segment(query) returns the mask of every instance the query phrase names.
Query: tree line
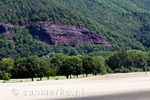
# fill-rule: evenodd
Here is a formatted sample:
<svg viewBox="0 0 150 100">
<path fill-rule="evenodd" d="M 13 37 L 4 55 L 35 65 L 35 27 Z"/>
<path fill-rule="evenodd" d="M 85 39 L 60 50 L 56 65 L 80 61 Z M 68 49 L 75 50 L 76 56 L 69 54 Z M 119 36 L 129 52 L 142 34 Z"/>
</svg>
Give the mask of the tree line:
<svg viewBox="0 0 150 100">
<path fill-rule="evenodd" d="M 23 58 L 11 59 L 13 58 L 3 58 L 0 62 L 0 79 L 7 80 L 11 78 L 31 78 L 33 82 L 33 78 L 39 77 L 41 81 L 43 77 L 47 77 L 48 80 L 50 76 L 57 76 L 61 75 L 66 76 L 67 79 L 72 77 L 72 75 L 77 76 L 77 77 L 82 74 L 86 75 L 87 78 L 89 74 L 98 75 L 103 75 L 109 73 L 119 73 L 136 72 L 149 71 L 150 69 L 148 66 L 150 65 L 150 53 L 146 52 L 138 51 L 130 51 L 120 50 L 113 53 L 113 54 L 106 58 L 99 56 L 90 56 L 82 55 L 74 56 L 70 56 L 60 53 L 57 54 L 52 57 L 47 59 L 36 56 L 32 56 Z"/>
</svg>

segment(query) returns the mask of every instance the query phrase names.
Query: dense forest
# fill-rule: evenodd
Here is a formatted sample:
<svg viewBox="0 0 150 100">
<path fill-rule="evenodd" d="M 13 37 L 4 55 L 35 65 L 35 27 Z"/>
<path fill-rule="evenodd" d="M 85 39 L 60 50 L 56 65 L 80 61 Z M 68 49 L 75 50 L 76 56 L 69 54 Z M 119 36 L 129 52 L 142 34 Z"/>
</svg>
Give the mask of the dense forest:
<svg viewBox="0 0 150 100">
<path fill-rule="evenodd" d="M 50 20 L 56 23 L 61 23 L 69 25 L 73 25 L 79 27 L 84 27 L 88 28 L 96 33 L 104 36 L 113 46 L 108 48 L 101 45 L 94 45 L 86 44 L 82 46 L 73 48 L 74 47 L 65 47 L 61 46 L 51 47 L 41 42 L 35 37 L 31 35 L 28 29 L 22 29 L 14 28 L 14 40 L 9 40 L 7 39 L 4 33 L 0 33 L 0 59 L 4 58 L 9 57 L 16 59 L 19 57 L 26 57 L 36 55 L 40 57 L 44 57 L 49 58 L 58 53 L 63 53 L 72 56 L 81 55 L 96 56 L 94 55 L 106 57 L 111 54 L 113 50 L 118 50 L 122 48 L 128 50 L 138 50 L 149 51 L 150 43 L 149 32 L 150 34 L 150 23 L 149 25 L 150 17 L 150 2 L 147 0 L 140 1 L 142 0 L 0 0 L 0 23 L 5 23 L 10 24 L 21 25 L 19 26 L 30 24 L 31 22 L 44 21 Z"/>
</svg>

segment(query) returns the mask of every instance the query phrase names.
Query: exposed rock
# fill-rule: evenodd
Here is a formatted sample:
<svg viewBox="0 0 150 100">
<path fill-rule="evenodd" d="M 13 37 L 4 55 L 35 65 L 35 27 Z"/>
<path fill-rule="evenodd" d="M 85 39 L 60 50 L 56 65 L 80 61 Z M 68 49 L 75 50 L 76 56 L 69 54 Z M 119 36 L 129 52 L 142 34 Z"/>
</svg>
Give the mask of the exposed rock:
<svg viewBox="0 0 150 100">
<path fill-rule="evenodd" d="M 28 28 L 30 29 L 30 33 L 33 35 L 38 36 L 38 38 L 42 41 L 54 46 L 56 45 L 60 45 L 69 46 L 67 45 L 74 46 L 78 46 L 82 45 L 86 43 L 95 44 L 103 44 L 105 46 L 111 46 L 111 44 L 104 39 L 104 37 L 99 35 L 94 32 L 89 31 L 87 28 L 79 28 L 72 26 L 65 25 L 59 24 L 54 24 L 50 22 L 45 22 L 47 23 L 38 23 L 29 25 Z"/>
<path fill-rule="evenodd" d="M 10 40 L 14 39 L 13 38 L 13 25 L 5 24 L 0 24 L 0 35 L 2 33 L 6 33 L 7 38 Z"/>
<path fill-rule="evenodd" d="M 53 46 L 59 45 L 70 46 L 78 46 L 82 45 L 86 43 L 95 44 L 103 44 L 105 46 L 111 46 L 111 44 L 110 43 L 106 41 L 104 37 L 99 35 L 94 32 L 92 32 L 86 28 L 78 28 L 74 26 L 71 26 L 59 24 L 54 24 L 51 22 L 46 22 L 44 23 L 33 23 L 29 25 L 21 27 L 22 26 L 18 26 L 18 27 L 23 28 L 29 28 L 30 32 L 33 36 L 37 36 L 41 41 Z M 6 35 L 9 40 L 12 40 L 13 38 L 13 25 L 7 24 L 0 24 L 0 34 L 2 33 L 6 33 Z"/>
</svg>

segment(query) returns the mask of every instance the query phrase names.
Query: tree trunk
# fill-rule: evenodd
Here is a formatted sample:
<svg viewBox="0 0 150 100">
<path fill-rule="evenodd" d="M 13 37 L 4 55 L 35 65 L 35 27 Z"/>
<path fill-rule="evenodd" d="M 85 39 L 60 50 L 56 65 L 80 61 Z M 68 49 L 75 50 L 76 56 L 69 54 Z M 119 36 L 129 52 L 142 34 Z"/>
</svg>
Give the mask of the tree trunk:
<svg viewBox="0 0 150 100">
<path fill-rule="evenodd" d="M 86 74 L 86 77 L 88 77 L 88 74 Z"/>
<path fill-rule="evenodd" d="M 67 80 L 69 77 L 69 75 L 66 75 Z"/>
<path fill-rule="evenodd" d="M 48 75 L 47 80 L 49 80 L 49 76 Z"/>
<path fill-rule="evenodd" d="M 42 81 L 42 77 L 40 77 L 40 81 Z"/>
<path fill-rule="evenodd" d="M 32 81 L 34 81 L 34 78 L 32 78 Z"/>
<path fill-rule="evenodd" d="M 71 78 L 72 78 L 71 74 L 70 77 Z"/>
</svg>

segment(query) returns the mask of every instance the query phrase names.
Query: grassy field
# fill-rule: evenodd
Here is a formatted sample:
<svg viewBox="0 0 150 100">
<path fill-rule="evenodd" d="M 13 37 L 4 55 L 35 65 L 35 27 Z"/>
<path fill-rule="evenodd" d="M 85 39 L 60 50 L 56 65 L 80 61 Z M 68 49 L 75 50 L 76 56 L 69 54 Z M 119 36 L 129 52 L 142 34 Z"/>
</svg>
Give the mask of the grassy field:
<svg viewBox="0 0 150 100">
<path fill-rule="evenodd" d="M 8 81 L 0 80 L 0 83 L 13 83 L 26 82 L 32 82 L 32 79 L 31 78 L 28 78 L 24 79 L 11 79 Z M 50 80 L 59 80 L 68 79 L 64 76 L 56 76 L 54 77 L 49 77 L 49 81 Z M 84 75 L 79 75 L 78 78 L 83 78 L 86 76 Z M 34 78 L 34 81 L 39 81 L 40 79 L 41 78 Z M 45 77 L 41 79 L 44 80 L 42 81 L 48 80 L 47 77 Z M 89 73 L 88 77 L 92 77 L 94 75 L 90 74 Z M 72 79 L 77 78 L 77 77 L 72 75 Z"/>
</svg>

